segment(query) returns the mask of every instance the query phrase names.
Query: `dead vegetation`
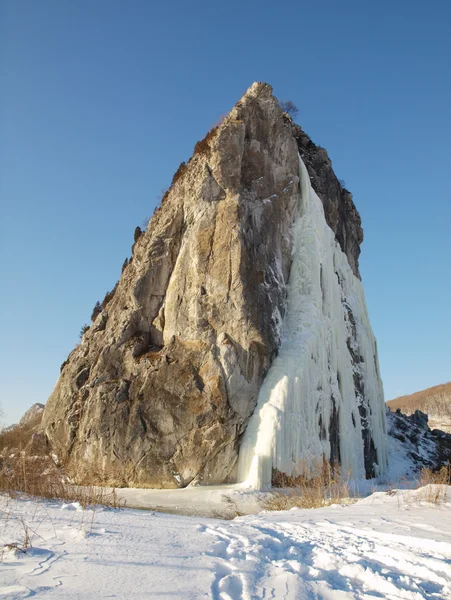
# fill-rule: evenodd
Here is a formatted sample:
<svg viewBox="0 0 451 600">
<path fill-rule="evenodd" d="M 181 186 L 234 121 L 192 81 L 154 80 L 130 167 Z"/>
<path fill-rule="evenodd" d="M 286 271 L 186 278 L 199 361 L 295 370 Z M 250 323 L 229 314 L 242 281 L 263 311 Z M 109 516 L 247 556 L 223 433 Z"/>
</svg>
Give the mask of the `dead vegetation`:
<svg viewBox="0 0 451 600">
<path fill-rule="evenodd" d="M 293 118 L 294 118 L 298 115 L 299 111 L 299 110 L 295 104 L 290 100 L 280 100 L 279 104 L 282 110 Z"/>
<path fill-rule="evenodd" d="M 49 457 L 28 457 L 24 451 L 18 454 L 1 460 L 0 469 L 0 493 L 4 493 L 13 498 L 22 493 L 32 497 L 54 500 L 58 499 L 68 503 L 78 502 L 84 508 L 99 505 L 115 508 L 120 508 L 123 504 L 119 499 L 114 488 L 110 489 L 92 485 L 83 486 L 74 484 L 62 475 Z"/>
<path fill-rule="evenodd" d="M 439 485 L 451 485 L 451 463 L 447 463 L 449 464 L 443 465 L 440 469 L 434 470 L 427 468 L 422 469 L 418 478 L 418 483 L 419 487 L 425 486 L 430 484 Z"/>
<path fill-rule="evenodd" d="M 418 500 L 434 504 L 442 504 L 448 500 L 448 496 L 449 486 L 451 486 L 451 462 L 435 471 L 425 467 L 421 471 L 417 481 L 421 492 L 418 496 Z"/>
<path fill-rule="evenodd" d="M 115 285 L 113 289 L 111 291 L 107 291 L 103 300 L 101 304 L 102 309 L 105 310 L 108 304 L 110 303 L 114 296 L 118 286 L 119 282 L 118 280 Z"/>
<path fill-rule="evenodd" d="M 400 508 L 405 510 L 425 503 L 427 504 L 440 505 L 451 501 L 451 462 L 434 469 L 427 467 L 423 467 L 414 481 L 404 480 L 401 486 L 399 481 L 385 492 L 391 496 L 397 496 L 399 509 Z"/>
<path fill-rule="evenodd" d="M 3 431 L 0 435 L 0 493 L 4 493 L 12 497 L 22 493 L 33 497 L 51 499 L 60 499 L 66 502 L 79 502 L 82 507 L 94 505 L 117 507 L 121 504 L 114 489 L 111 491 L 95 485 L 80 486 L 74 484 L 70 478 L 64 475 L 50 455 L 50 451 L 45 434 L 36 430 L 43 415 L 39 414 L 34 418 L 21 425 L 16 425 Z"/>
<path fill-rule="evenodd" d="M 0 563 L 3 562 L 4 556 L 6 553 L 13 552 L 16 554 L 25 554 L 28 549 L 32 548 L 32 535 L 30 531 L 30 527 L 25 523 L 24 519 L 20 519 L 19 521 L 22 528 L 22 535 L 16 535 L 16 540 L 14 541 L 4 542 L 2 545 L 0 542 Z M 0 515 L 3 527 L 4 528 L 6 527 L 11 517 L 11 511 L 0 510 Z"/>
<path fill-rule="evenodd" d="M 434 413 L 438 416 L 451 417 L 451 382 L 439 385 L 408 395 L 402 396 L 388 402 L 387 403 L 391 410 L 401 409 L 404 413 L 409 414 L 414 413 L 416 409 L 430 414 Z"/>
<path fill-rule="evenodd" d="M 36 416 L 28 421 L 24 424 L 15 424 L 0 431 L 0 457 L 10 450 L 19 449 L 24 449 L 31 442 L 36 430 L 40 423 L 42 418 L 42 414 L 37 414 Z"/>
<path fill-rule="evenodd" d="M 0 475 L 0 563 L 7 556 L 13 554 L 26 554 L 27 550 L 33 547 L 32 541 L 37 538 L 43 539 L 38 532 L 39 528 L 45 520 L 51 520 L 45 504 L 45 500 L 60 501 L 77 509 L 80 530 L 87 534 L 91 532 L 94 524 L 95 514 L 103 507 L 119 509 L 125 506 L 125 502 L 119 500 L 116 491 L 94 486 L 83 487 L 74 485 L 54 476 L 43 476 L 31 468 L 31 462 L 23 458 L 6 467 L 3 463 Z M 33 514 L 26 517 L 27 521 L 21 515 L 21 500 L 33 501 L 34 507 Z M 52 524 L 56 536 L 55 526 Z"/>
<path fill-rule="evenodd" d="M 210 152 L 210 145 L 218 130 L 219 126 L 213 126 L 207 134 L 203 139 L 197 142 L 194 148 L 194 155 L 199 154 L 205 154 Z"/>
<path fill-rule="evenodd" d="M 273 471 L 273 486 L 279 488 L 270 494 L 262 503 L 263 508 L 270 511 L 289 510 L 293 508 L 317 508 L 345 501 L 349 502 L 352 495 L 350 489 L 349 478 L 344 478 L 339 468 L 324 462 L 322 468 L 308 477 L 300 475 L 295 477 L 286 475 L 277 470 Z"/>
</svg>

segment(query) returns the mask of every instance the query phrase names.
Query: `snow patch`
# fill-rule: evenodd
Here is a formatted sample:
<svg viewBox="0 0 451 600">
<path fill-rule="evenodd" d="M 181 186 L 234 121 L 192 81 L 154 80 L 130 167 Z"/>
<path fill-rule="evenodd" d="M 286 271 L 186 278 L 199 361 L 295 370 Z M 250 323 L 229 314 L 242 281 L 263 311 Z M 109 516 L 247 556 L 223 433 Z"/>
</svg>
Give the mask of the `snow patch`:
<svg viewBox="0 0 451 600">
<path fill-rule="evenodd" d="M 138 600 L 150 598 L 211 598 L 215 600 L 263 598 L 283 599 L 314 598 L 321 600 L 352 600 L 368 598 L 404 598 L 408 600 L 451 599 L 451 495 L 440 505 L 425 504 L 427 489 L 412 492 L 392 490 L 388 493 L 378 493 L 353 505 L 280 512 L 267 512 L 226 521 L 126 509 L 105 511 L 60 511 L 61 502 L 15 499 L 0 494 L 0 536 L 10 544 L 22 545 L 25 523 L 29 528 L 33 548 L 17 553 L 5 547 L 1 567 L 0 596 L 13 599 L 29 597 L 69 600 L 76 598 L 132 598 Z M 202 490 L 197 489 L 197 499 L 193 496 L 193 510 L 202 496 Z"/>
</svg>

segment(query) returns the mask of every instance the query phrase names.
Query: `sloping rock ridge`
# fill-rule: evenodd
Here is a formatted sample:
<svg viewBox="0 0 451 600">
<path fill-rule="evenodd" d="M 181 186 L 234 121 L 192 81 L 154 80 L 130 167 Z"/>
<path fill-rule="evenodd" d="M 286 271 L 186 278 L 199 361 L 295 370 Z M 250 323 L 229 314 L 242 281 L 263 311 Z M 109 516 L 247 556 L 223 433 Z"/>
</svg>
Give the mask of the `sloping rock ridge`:
<svg viewBox="0 0 451 600">
<path fill-rule="evenodd" d="M 181 487 L 195 483 L 212 484 L 236 480 L 239 443 L 256 404 L 261 384 L 279 348 L 292 258 L 292 226 L 299 214 L 299 154 L 307 167 L 312 185 L 324 205 L 325 217 L 355 276 L 359 277 L 358 258 L 363 235 L 359 216 L 350 195 L 338 182 L 325 150 L 314 145 L 305 133 L 282 111 L 268 84 L 254 83 L 221 124 L 196 145 L 192 159 L 178 168 L 171 186 L 145 232 L 136 230 L 132 258 L 124 264 L 120 280 L 98 311 L 94 322 L 62 367 L 61 375 L 43 413 L 43 427 L 54 452 L 69 472 L 81 479 L 83 474 L 102 480 L 157 487 Z"/>
<path fill-rule="evenodd" d="M 438 385 L 409 395 L 403 396 L 387 402 L 387 405 L 392 409 L 400 409 L 405 413 L 409 415 L 413 414 L 418 410 L 426 412 L 428 415 L 430 426 L 446 432 L 451 433 L 451 382 Z"/>
</svg>

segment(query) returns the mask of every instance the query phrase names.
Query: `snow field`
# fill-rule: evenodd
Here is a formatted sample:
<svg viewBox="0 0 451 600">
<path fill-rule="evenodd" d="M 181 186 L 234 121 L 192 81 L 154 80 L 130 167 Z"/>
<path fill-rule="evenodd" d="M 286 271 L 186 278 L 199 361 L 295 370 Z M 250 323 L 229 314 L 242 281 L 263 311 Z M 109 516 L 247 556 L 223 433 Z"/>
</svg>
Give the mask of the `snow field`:
<svg viewBox="0 0 451 600">
<path fill-rule="evenodd" d="M 13 600 L 27 597 L 69 599 L 113 598 L 126 599 L 155 598 L 233 600 L 263 599 L 372 600 L 377 598 L 417 600 L 428 599 L 451 600 L 451 493 L 449 487 L 447 501 L 438 505 L 425 504 L 426 490 L 378 492 L 352 505 L 251 515 L 228 521 L 133 510 L 81 510 L 78 505 L 1 498 L 0 540 L 2 544 L 23 541 L 23 522 L 30 528 L 33 547 L 23 552 L 5 549 L 0 566 L 0 598 Z"/>
</svg>

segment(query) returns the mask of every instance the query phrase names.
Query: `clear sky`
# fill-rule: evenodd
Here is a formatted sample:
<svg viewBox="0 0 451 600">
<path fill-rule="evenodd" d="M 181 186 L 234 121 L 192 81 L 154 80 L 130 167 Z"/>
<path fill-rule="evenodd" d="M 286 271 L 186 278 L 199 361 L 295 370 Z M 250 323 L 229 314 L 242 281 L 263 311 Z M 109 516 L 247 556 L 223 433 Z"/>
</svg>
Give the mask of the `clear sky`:
<svg viewBox="0 0 451 600">
<path fill-rule="evenodd" d="M 153 210 L 181 161 L 189 158 L 196 142 L 231 108 L 254 80 L 270 82 L 277 97 L 294 101 L 300 110 L 297 120 L 317 144 L 327 148 L 338 177 L 345 180 L 364 222 L 365 240 L 362 247 L 361 268 L 372 324 L 377 338 L 386 399 L 451 380 L 451 154 L 451 2 L 406 0 L 367 2 L 361 0 L 283 1 L 250 0 L 153 2 L 149 0 L 0 0 L 0 335 L 0 400 L 8 422 L 14 422 L 34 402 L 46 402 L 58 377 L 59 367 L 77 342 L 80 327 L 89 321 L 93 306 L 114 285 L 133 242 L 133 231 Z"/>
</svg>

